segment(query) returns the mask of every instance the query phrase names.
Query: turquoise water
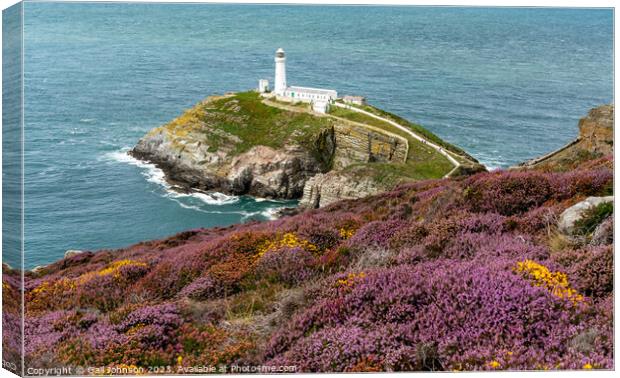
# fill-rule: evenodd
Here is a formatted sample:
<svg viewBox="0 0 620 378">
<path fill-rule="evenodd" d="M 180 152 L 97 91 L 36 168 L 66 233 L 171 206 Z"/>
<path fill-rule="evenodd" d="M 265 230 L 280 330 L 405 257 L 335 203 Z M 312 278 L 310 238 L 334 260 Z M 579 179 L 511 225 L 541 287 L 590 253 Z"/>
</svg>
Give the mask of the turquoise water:
<svg viewBox="0 0 620 378">
<path fill-rule="evenodd" d="M 290 84 L 335 88 L 342 94 L 364 94 L 373 104 L 420 123 L 450 142 L 461 146 L 489 167 L 504 167 L 547 152 L 575 138 L 578 119 L 594 106 L 612 101 L 612 10 L 443 8 L 401 7 L 330 7 L 158 4 L 110 4 L 26 3 L 25 8 L 25 94 L 26 266 L 31 267 L 59 259 L 67 249 L 117 248 L 146 239 L 160 238 L 186 229 L 267 219 L 275 209 L 291 204 L 222 196 L 180 196 L 168 191 L 157 169 L 128 158 L 125 152 L 149 129 L 164 124 L 207 95 L 254 88 L 258 78 L 273 76 L 273 53 L 280 46 L 288 53 L 287 73 Z"/>
</svg>

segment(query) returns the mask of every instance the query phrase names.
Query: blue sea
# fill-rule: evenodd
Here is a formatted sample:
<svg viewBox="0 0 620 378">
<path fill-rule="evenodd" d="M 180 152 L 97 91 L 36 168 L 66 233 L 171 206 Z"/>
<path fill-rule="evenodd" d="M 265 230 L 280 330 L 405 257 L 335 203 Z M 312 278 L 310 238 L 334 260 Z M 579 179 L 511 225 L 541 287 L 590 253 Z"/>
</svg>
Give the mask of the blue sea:
<svg viewBox="0 0 620 378">
<path fill-rule="evenodd" d="M 148 130 L 166 123 L 206 96 L 255 88 L 259 78 L 273 78 L 273 55 L 278 46 L 286 49 L 288 84 L 333 88 L 344 94 L 364 95 L 370 103 L 423 125 L 446 140 L 460 146 L 490 168 L 506 167 L 556 149 L 577 136 L 577 121 L 596 105 L 613 102 L 613 13 L 608 9 L 370 7 L 176 4 L 44 3 L 30 2 L 24 7 L 25 131 L 25 232 L 26 268 L 61 259 L 66 249 L 91 250 L 117 248 L 144 240 L 160 238 L 191 228 L 218 226 L 270 218 L 277 209 L 296 203 L 216 195 L 180 195 L 169 190 L 159 169 L 128 157 L 126 153 Z"/>
</svg>

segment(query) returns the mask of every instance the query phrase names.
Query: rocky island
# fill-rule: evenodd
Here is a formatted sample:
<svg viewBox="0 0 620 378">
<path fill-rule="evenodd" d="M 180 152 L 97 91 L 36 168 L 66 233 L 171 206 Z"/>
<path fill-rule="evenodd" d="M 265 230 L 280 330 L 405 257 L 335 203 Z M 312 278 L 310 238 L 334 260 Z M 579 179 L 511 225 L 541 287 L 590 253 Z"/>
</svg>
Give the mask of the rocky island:
<svg viewBox="0 0 620 378">
<path fill-rule="evenodd" d="M 148 372 L 149 367 L 167 367 L 165 373 L 194 374 L 197 366 L 260 368 L 262 372 L 283 372 L 283 365 L 297 372 L 348 372 L 460 370 L 613 369 L 613 175 L 612 135 L 613 106 L 597 108 L 581 121 L 580 139 L 550 159 L 505 171 L 481 172 L 468 177 L 442 178 L 452 168 L 447 164 L 428 165 L 390 162 L 389 157 L 398 156 L 399 139 L 376 139 L 393 149 L 338 151 L 338 129 L 355 126 L 327 116 L 309 125 L 309 113 L 285 112 L 261 103 L 253 92 L 209 99 L 170 124 L 148 134 L 135 150 L 172 167 L 171 179 L 193 186 L 291 198 L 303 194 L 303 186 L 319 175 L 335 175 L 358 166 L 369 171 L 392 164 L 395 178 L 406 172 L 430 179 L 402 183 L 389 192 L 354 200 L 344 200 L 269 222 L 255 222 L 223 228 L 189 230 L 162 240 L 146 241 L 120 250 L 76 253 L 35 272 L 25 272 L 25 360 L 28 366 L 100 366 L 132 373 Z M 3 322 L 8 342 L 21 336 L 21 272 L 3 265 Z M 360 162 L 336 169 L 339 160 L 373 156 L 382 162 Z M 3 344 L 5 359 L 19 361 L 19 344 Z M 267 127 L 290 117 L 292 127 Z M 205 123 L 235 119 L 216 128 Z M 272 162 L 257 157 L 260 152 L 271 154 Z M 285 179 L 289 174 L 305 183 Z M 269 119 L 262 127 L 258 119 Z"/>
<path fill-rule="evenodd" d="M 286 199 L 300 199 L 303 206 L 313 208 L 326 205 L 341 199 L 359 198 L 390 189 L 401 183 L 469 173 L 485 169 L 476 160 L 461 150 L 445 142 L 427 130 L 394 115 L 368 105 L 357 108 L 339 102 L 326 114 L 316 113 L 308 103 L 285 103 L 261 96 L 254 91 L 209 97 L 166 125 L 154 129 L 144 136 L 130 152 L 134 157 L 155 163 L 165 171 L 168 180 L 180 190 L 207 190 L 239 195 L 246 194 L 259 197 Z"/>
</svg>

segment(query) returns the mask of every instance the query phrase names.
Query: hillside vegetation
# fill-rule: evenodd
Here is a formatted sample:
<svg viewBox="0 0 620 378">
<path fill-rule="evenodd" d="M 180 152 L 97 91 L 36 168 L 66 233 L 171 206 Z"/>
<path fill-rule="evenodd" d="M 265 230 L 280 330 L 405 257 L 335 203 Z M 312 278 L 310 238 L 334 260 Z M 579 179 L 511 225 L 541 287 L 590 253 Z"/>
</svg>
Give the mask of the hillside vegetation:
<svg viewBox="0 0 620 378">
<path fill-rule="evenodd" d="M 373 371 L 559 369 L 613 369 L 613 245 L 594 245 L 558 240 L 556 219 L 564 209 L 587 197 L 612 194 L 613 159 L 609 156 L 581 163 L 573 170 L 555 173 L 537 171 L 480 173 L 468 178 L 429 180 L 406 184 L 381 195 L 332 204 L 328 207 L 269 222 L 187 231 L 164 240 L 144 242 L 118 251 L 87 252 L 64 259 L 39 272 L 26 274 L 26 361 L 29 366 L 172 366 L 174 373 L 195 365 L 237 364 L 242 365 L 295 366 L 298 371 Z M 5 266 L 4 282 L 7 332 L 18 332 L 18 317 L 10 310 L 20 308 L 15 286 L 19 276 Z"/>
</svg>

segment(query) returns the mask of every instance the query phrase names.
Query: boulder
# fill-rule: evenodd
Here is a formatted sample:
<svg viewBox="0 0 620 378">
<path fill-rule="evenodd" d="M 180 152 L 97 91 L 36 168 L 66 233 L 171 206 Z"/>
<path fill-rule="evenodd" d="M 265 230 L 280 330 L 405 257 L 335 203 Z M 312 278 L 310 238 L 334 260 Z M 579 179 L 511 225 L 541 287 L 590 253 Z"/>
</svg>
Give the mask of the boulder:
<svg viewBox="0 0 620 378">
<path fill-rule="evenodd" d="M 69 258 L 76 255 L 83 253 L 85 251 L 77 250 L 67 250 L 64 255 L 64 258 Z"/>
<path fill-rule="evenodd" d="M 585 200 L 578 203 L 566 209 L 560 216 L 558 227 L 561 232 L 568 235 L 572 235 L 577 221 L 583 218 L 584 214 L 590 209 L 607 202 L 613 202 L 613 196 L 607 196 L 605 197 L 589 197 Z"/>
<path fill-rule="evenodd" d="M 41 265 L 37 266 L 31 270 L 32 272 L 36 274 L 41 272 L 48 266 L 44 265 Z"/>
</svg>

